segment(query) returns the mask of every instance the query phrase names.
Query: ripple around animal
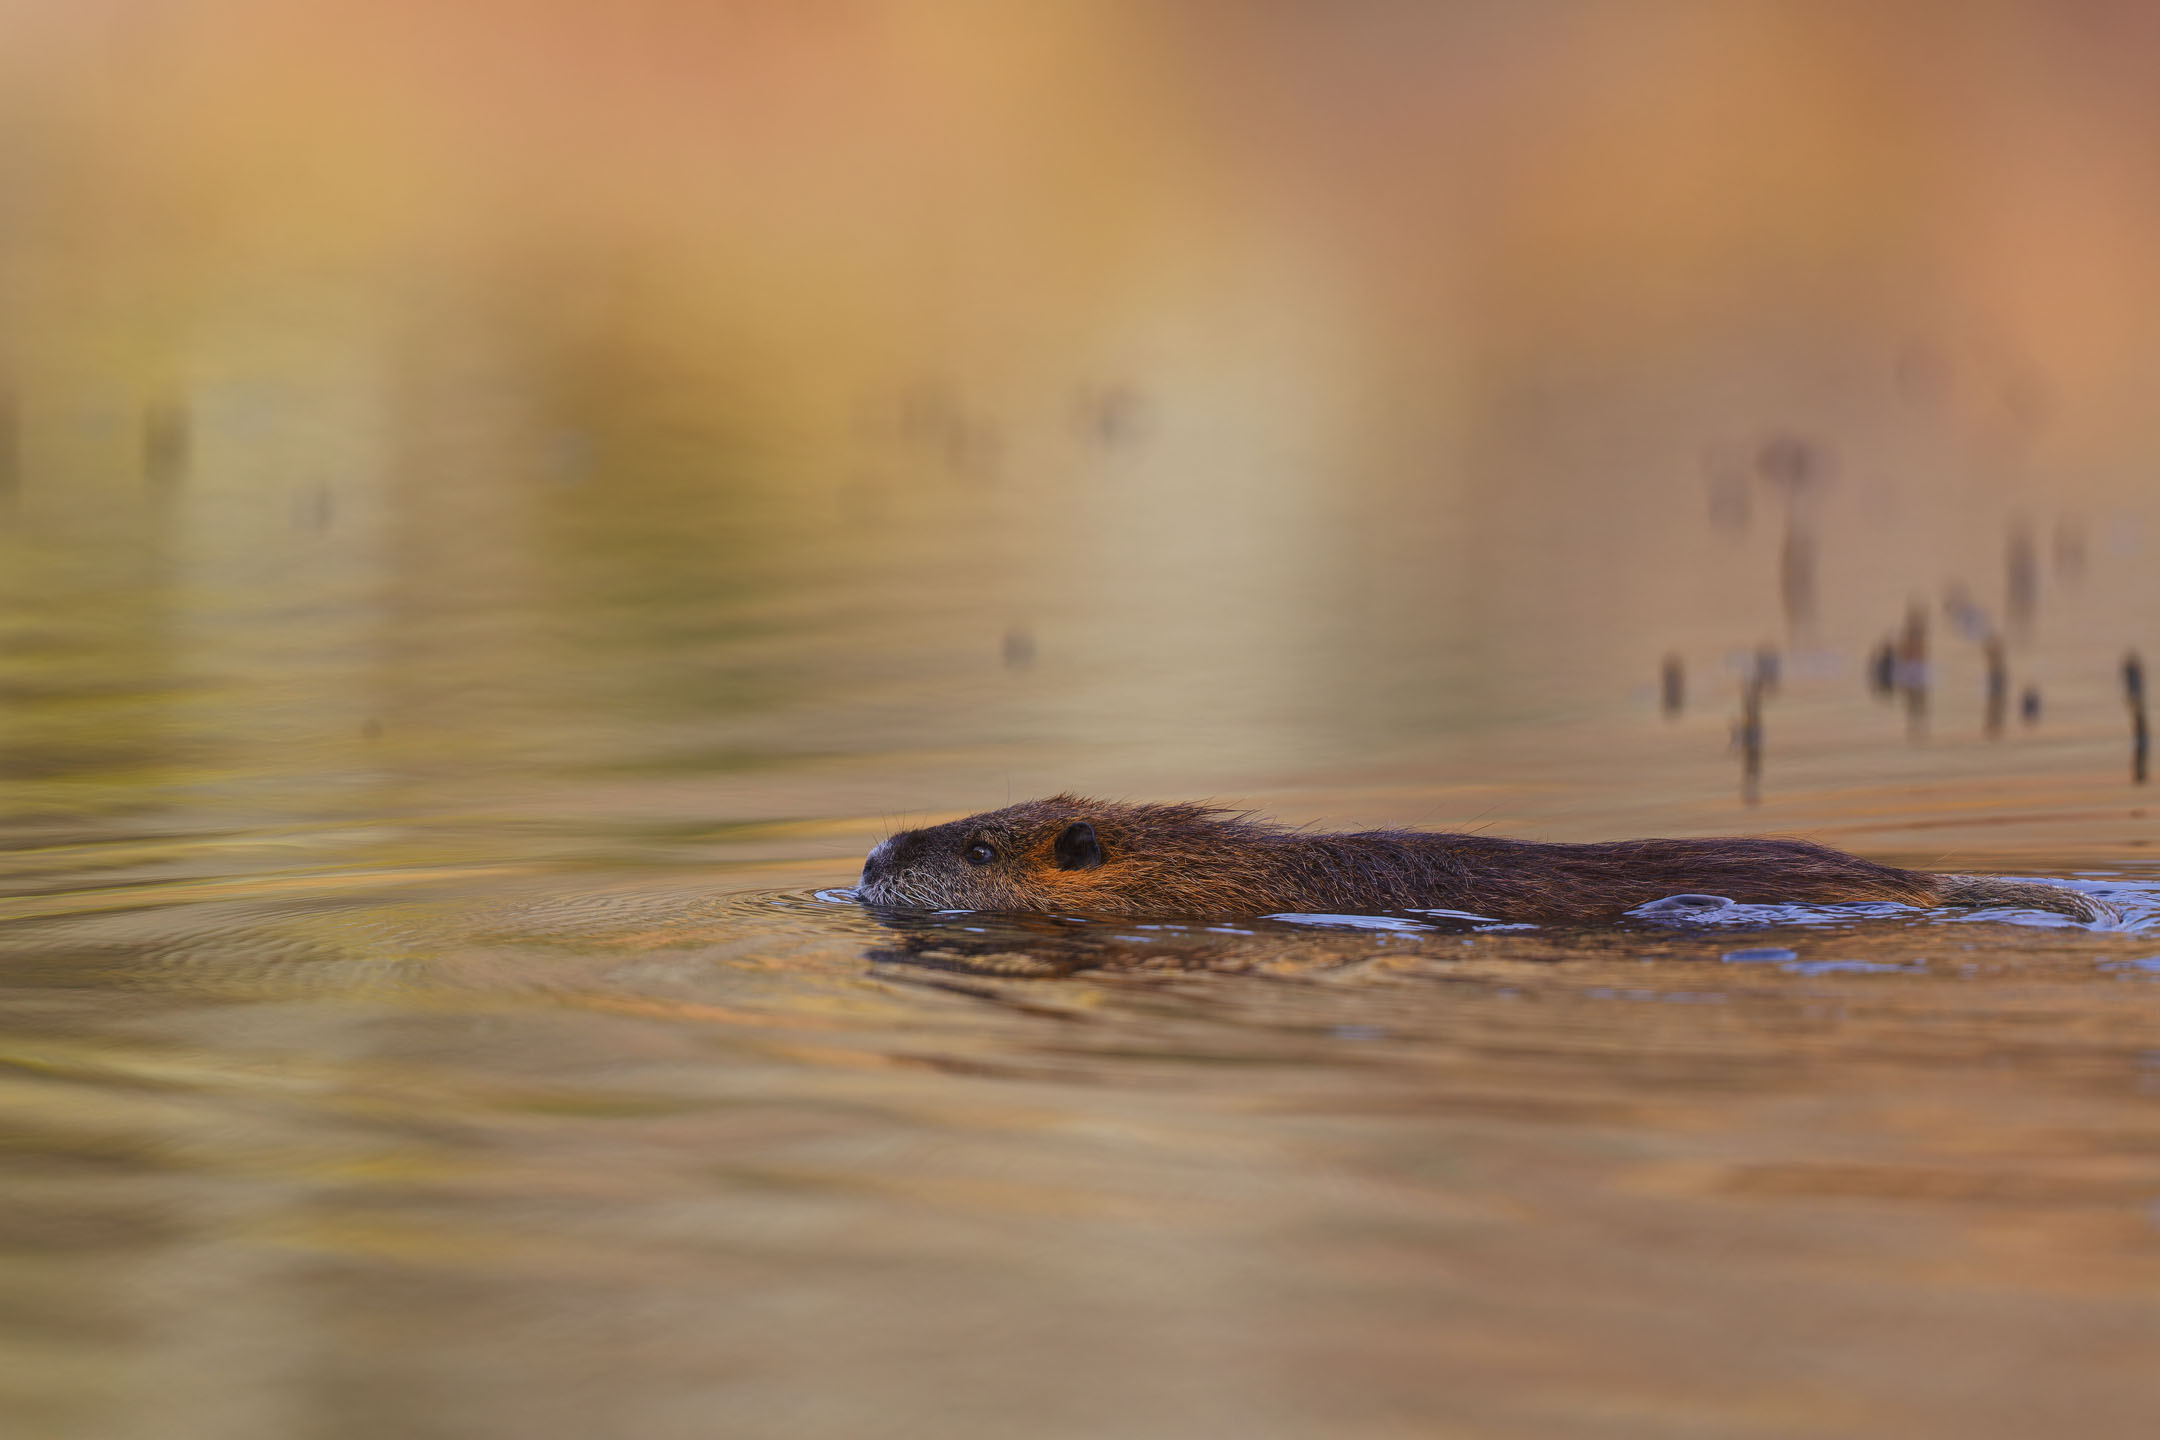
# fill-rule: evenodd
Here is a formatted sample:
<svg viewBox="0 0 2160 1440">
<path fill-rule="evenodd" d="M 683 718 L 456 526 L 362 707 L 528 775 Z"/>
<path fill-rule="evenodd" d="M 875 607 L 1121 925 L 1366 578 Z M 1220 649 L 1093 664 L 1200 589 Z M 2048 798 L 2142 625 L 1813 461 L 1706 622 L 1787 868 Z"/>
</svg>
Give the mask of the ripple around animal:
<svg viewBox="0 0 2160 1440">
<path fill-rule="evenodd" d="M 1676 928 L 1770 929 L 1788 927 L 1830 927 L 1894 921 L 1923 926 L 1984 922 L 2050 929 L 2071 929 L 2100 934 L 2145 932 L 2160 927 L 2160 882 L 2117 879 L 2065 879 L 2050 877 L 2002 877 L 2074 889 L 2103 900 L 2116 911 L 2119 918 L 2085 922 L 2061 913 L 2013 907 L 1927 909 L 1888 902 L 1865 902 L 1850 904 L 1744 904 L 1719 896 L 1694 894 L 1673 896 L 1646 903 L 1629 912 L 1631 919 Z"/>
</svg>

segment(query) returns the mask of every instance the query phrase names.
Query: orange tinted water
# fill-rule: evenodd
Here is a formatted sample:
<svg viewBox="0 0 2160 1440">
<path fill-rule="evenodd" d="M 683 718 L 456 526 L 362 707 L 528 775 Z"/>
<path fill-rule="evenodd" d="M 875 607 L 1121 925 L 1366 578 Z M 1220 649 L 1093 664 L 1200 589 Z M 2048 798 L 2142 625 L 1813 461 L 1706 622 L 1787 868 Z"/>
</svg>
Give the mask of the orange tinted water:
<svg viewBox="0 0 2160 1440">
<path fill-rule="evenodd" d="M 44 1435 L 591 1434 L 862 1434 L 892 1422 L 954 1434 L 1913 1434 L 2143 1433 L 2160 1397 L 2160 987 L 2150 935 L 1908 915 L 1586 935 L 1251 926 L 1052 937 L 957 917 L 898 932 L 833 895 L 887 827 L 1064 785 L 1144 796 L 1224 795 L 1299 821 L 1464 825 L 1561 839 L 1742 829 L 1799 832 L 1904 862 L 2156 884 L 2111 667 L 2149 579 L 2131 556 L 2056 592 L 2019 665 L 2049 677 L 2042 723 L 1985 739 L 1975 656 L 1947 647 L 1924 737 L 1863 687 L 1861 626 L 1792 651 L 1767 710 L 1762 803 L 1742 805 L 1718 607 L 1609 604 L 1611 577 L 1578 571 L 1566 539 L 1511 554 L 1540 569 L 1534 609 L 1460 542 L 1489 610 L 1420 613 L 1417 595 L 1460 593 L 1453 560 L 1363 576 L 1371 633 L 1314 634 L 1266 615 L 1245 643 L 1216 643 L 1187 601 L 1270 588 L 1197 525 L 1158 576 L 1109 539 L 1056 583 L 1011 568 L 987 499 L 933 478 L 890 483 L 874 530 L 814 491 L 743 505 L 600 452 L 588 478 L 407 491 L 417 536 L 347 508 L 326 525 L 274 504 L 236 539 L 209 477 L 158 522 L 66 517 L 47 491 L 20 498 L 6 627 L 11 795 L 4 915 L 9 1399 Z M 1765 578 L 1677 503 L 1659 555 L 1756 604 Z M 1693 698 L 1668 720 L 1648 688 L 1666 647 L 1686 651 Z M 1299 536 L 1354 577 L 1364 529 Z M 1066 504 L 1109 527 L 1131 500 L 1115 491 Z M 465 520 L 509 495 L 515 525 Z"/>
</svg>

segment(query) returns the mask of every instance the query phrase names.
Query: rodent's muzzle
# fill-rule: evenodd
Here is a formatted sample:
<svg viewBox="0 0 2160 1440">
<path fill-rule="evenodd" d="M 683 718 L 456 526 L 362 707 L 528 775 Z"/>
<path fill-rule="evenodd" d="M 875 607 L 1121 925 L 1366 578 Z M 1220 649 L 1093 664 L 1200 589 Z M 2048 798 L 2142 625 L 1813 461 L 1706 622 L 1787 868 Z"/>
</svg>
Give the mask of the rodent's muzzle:
<svg viewBox="0 0 2160 1440">
<path fill-rule="evenodd" d="M 889 876 L 893 867 L 893 853 L 897 837 L 890 837 L 874 847 L 865 859 L 861 875 L 861 888 L 872 888 Z"/>
<path fill-rule="evenodd" d="M 905 869 L 908 851 L 912 848 L 915 832 L 903 832 L 878 843 L 866 857 L 857 890 L 858 898 L 866 901 L 889 904 L 906 903 L 894 883 L 897 875 Z"/>
</svg>

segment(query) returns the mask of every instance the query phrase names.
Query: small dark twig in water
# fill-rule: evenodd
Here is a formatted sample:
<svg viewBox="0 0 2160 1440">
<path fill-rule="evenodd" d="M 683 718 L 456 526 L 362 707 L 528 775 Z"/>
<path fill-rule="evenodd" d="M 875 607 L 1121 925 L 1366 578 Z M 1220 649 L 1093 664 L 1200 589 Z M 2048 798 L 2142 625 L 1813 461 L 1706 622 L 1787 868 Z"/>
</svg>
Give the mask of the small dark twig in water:
<svg viewBox="0 0 2160 1440">
<path fill-rule="evenodd" d="M 1775 695 L 1780 688 L 1782 672 L 1782 656 L 1774 645 L 1764 644 L 1757 649 L 1753 658 L 1753 674 L 1762 684 L 1766 692 Z"/>
<path fill-rule="evenodd" d="M 1791 520 L 1780 552 L 1780 595 L 1788 625 L 1797 628 L 1809 625 L 1817 614 L 1817 547 L 1814 535 L 1797 520 Z"/>
<path fill-rule="evenodd" d="M 2146 702 L 2145 680 L 2141 657 L 2135 650 L 2126 653 L 2121 669 L 2124 690 L 2132 721 L 2132 774 L 2134 783 L 2143 784 L 2148 782 L 2150 733 Z"/>
<path fill-rule="evenodd" d="M 2004 644 L 2000 636 L 1990 635 L 1985 644 L 1986 664 L 1986 691 L 1985 732 L 1990 739 L 1999 739 L 2003 733 L 2008 707 L 2010 683 Z"/>
<path fill-rule="evenodd" d="M 1878 698 L 1887 700 L 1895 697 L 1898 687 L 1898 650 L 1895 641 L 1886 638 L 1870 655 L 1867 674 L 1870 692 Z"/>
<path fill-rule="evenodd" d="M 1749 675 L 1744 683 L 1741 716 L 1734 730 L 1734 739 L 1741 752 L 1742 766 L 1742 803 L 1753 805 L 1760 802 L 1763 747 L 1762 703 L 1765 689 L 1760 673 Z"/>
<path fill-rule="evenodd" d="M 1909 734 L 1916 740 L 1925 736 L 1928 702 L 1928 659 L 1927 606 L 1916 601 L 1909 608 L 1897 651 L 1896 680 L 1906 710 Z"/>
<path fill-rule="evenodd" d="M 2006 556 L 2006 610 L 2012 625 L 2022 630 L 2030 627 L 2037 609 L 2040 571 L 2037 547 L 2029 527 L 2020 522 L 2010 532 Z"/>
<path fill-rule="evenodd" d="M 1662 661 L 1660 679 L 1661 709 L 1666 718 L 1677 718 L 1683 711 L 1685 703 L 1685 671 L 1683 658 L 1676 653 L 1668 653 Z"/>
</svg>

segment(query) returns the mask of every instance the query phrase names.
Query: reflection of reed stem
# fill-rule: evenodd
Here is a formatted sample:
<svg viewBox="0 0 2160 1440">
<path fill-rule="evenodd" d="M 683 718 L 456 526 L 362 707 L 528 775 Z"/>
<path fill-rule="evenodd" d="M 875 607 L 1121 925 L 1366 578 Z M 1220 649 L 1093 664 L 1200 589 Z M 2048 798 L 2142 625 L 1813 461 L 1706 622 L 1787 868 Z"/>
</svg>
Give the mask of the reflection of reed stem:
<svg viewBox="0 0 2160 1440">
<path fill-rule="evenodd" d="M 1927 614 L 1924 606 L 1916 603 L 1909 608 L 1904 630 L 1898 645 L 1897 666 L 1898 687 L 1906 710 L 1909 736 L 1917 740 L 1925 737 L 1928 705 Z"/>
<path fill-rule="evenodd" d="M 2003 733 L 2007 716 L 2010 686 L 2004 643 L 2000 637 L 1990 635 L 1985 646 L 1987 670 L 1986 690 L 1985 732 L 1990 739 L 1999 739 Z"/>
<path fill-rule="evenodd" d="M 1685 672 L 1683 658 L 1677 654 L 1668 654 L 1663 660 L 1661 668 L 1661 709 L 1666 718 L 1676 718 L 1683 712 L 1685 701 Z"/>
<path fill-rule="evenodd" d="M 1765 686 L 1760 673 L 1750 675 L 1744 684 L 1742 713 L 1735 735 L 1742 756 L 1742 799 L 1745 804 L 1759 804 L 1763 742 L 1762 703 Z"/>
<path fill-rule="evenodd" d="M 2132 728 L 2132 776 L 2134 783 L 2143 784 L 2148 782 L 2150 738 L 2142 660 L 2136 651 L 2126 653 L 2121 671 L 2126 701 L 2131 712 Z"/>
</svg>

